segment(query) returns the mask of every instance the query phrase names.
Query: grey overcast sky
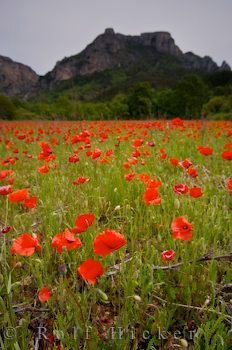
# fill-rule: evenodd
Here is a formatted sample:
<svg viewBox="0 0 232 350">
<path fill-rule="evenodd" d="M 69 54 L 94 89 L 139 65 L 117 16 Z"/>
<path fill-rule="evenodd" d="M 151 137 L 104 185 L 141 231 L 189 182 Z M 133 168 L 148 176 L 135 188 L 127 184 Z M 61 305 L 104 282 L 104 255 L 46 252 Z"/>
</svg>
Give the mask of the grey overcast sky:
<svg viewBox="0 0 232 350">
<path fill-rule="evenodd" d="M 63 58 L 80 52 L 92 41 L 108 27 L 112 27 L 117 33 L 137 35 L 143 32 L 169 31 L 183 52 L 192 51 L 200 56 L 209 55 L 219 64 L 225 59 L 232 67 L 232 0 L 0 0 L 0 55 L 8 56 L 14 60 L 29 65 L 39 74 L 44 74 L 53 68 L 56 62 Z"/>
</svg>

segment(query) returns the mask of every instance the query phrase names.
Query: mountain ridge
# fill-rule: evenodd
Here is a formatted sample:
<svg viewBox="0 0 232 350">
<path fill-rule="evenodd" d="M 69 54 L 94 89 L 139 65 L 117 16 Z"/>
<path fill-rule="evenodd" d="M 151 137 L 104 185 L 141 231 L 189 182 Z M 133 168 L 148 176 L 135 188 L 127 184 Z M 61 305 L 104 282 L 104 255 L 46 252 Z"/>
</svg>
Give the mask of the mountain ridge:
<svg viewBox="0 0 232 350">
<path fill-rule="evenodd" d="M 10 96 L 19 96 L 25 98 L 29 98 L 37 95 L 45 91 L 51 91 L 55 90 L 64 83 L 70 88 L 73 84 L 77 85 L 80 91 L 86 90 L 86 85 L 95 83 L 96 76 L 104 81 L 103 91 L 109 91 L 112 84 L 112 74 L 117 81 L 117 76 L 124 75 L 124 81 L 131 81 L 131 85 L 135 81 L 149 80 L 154 87 L 167 87 L 173 84 L 184 75 L 190 73 L 197 73 L 202 74 L 213 73 L 222 70 L 231 70 L 230 66 L 223 60 L 221 67 L 209 56 L 200 57 L 192 52 L 183 53 L 177 45 L 169 32 L 161 31 L 157 32 L 143 33 L 139 35 L 126 35 L 114 32 L 113 28 L 107 28 L 104 33 L 99 35 L 83 50 L 80 53 L 64 58 L 56 63 L 53 69 L 42 76 L 35 73 L 30 67 L 14 61 L 3 56 L 0 56 L 0 92 Z M 100 95 L 90 92 L 89 97 L 86 98 L 96 98 Z M 81 97 L 85 98 L 85 95 L 80 93 Z M 117 87 L 120 89 L 120 80 Z M 101 90 L 101 82 L 98 86 Z"/>
</svg>

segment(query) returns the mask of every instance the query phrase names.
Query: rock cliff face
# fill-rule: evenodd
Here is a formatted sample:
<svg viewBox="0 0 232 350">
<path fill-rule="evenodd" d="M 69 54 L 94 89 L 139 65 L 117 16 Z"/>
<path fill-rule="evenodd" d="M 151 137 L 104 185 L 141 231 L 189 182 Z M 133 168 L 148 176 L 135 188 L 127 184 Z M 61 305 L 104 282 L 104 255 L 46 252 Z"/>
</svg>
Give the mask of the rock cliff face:
<svg viewBox="0 0 232 350">
<path fill-rule="evenodd" d="M 157 86 L 163 86 L 162 81 L 169 84 L 176 81 L 181 75 L 188 73 L 211 73 L 221 70 L 230 70 L 229 65 L 224 61 L 220 67 L 208 56 L 202 58 L 191 52 L 183 53 L 176 44 L 170 33 L 166 32 L 143 33 L 137 36 L 124 35 L 114 32 L 113 28 L 107 28 L 104 33 L 100 35 L 80 53 L 57 62 L 54 68 L 44 76 L 40 77 L 30 68 L 19 63 L 14 62 L 8 58 L 0 56 L 0 91 L 11 96 L 16 95 L 27 97 L 37 93 L 43 90 L 51 90 L 60 82 L 72 79 L 78 80 L 84 77 L 88 78 L 96 74 L 114 69 L 120 70 L 125 73 L 129 77 L 137 73 L 139 79 L 147 80 L 157 82 Z"/>
<path fill-rule="evenodd" d="M 181 50 L 176 46 L 174 40 L 168 32 L 143 33 L 139 36 L 128 36 L 120 34 L 116 34 L 113 29 L 109 28 L 105 30 L 104 34 L 100 35 L 78 55 L 62 59 L 64 60 L 58 62 L 53 70 L 46 75 L 50 83 L 56 81 L 69 79 L 75 76 L 81 76 L 88 75 L 118 66 L 122 65 L 127 66 L 137 61 L 143 54 L 143 48 L 149 48 L 154 54 L 157 52 L 173 55 L 180 57 L 182 54 Z"/>
<path fill-rule="evenodd" d="M 38 81 L 39 77 L 31 68 L 27 66 L 20 63 L 15 62 L 8 57 L 0 56 L 0 93 L 2 92 L 10 96 L 23 96 L 27 95 L 27 93 L 31 91 L 32 87 L 35 86 Z"/>
<path fill-rule="evenodd" d="M 80 54 L 66 58 L 58 62 L 52 71 L 48 73 L 41 80 L 41 87 L 51 87 L 58 81 L 66 80 L 80 76 L 88 76 L 97 72 L 101 72 L 114 67 L 122 67 L 126 68 L 139 62 L 150 60 L 155 65 L 159 64 L 160 54 L 174 56 L 178 61 L 182 68 L 190 71 L 196 71 L 204 73 L 209 73 L 214 72 L 220 69 L 226 70 L 231 69 L 225 61 L 220 68 L 209 56 L 201 57 L 189 52 L 184 54 L 176 44 L 170 33 L 166 32 L 143 33 L 139 36 L 131 36 L 115 33 L 112 28 L 107 28 L 104 33 L 100 35 L 89 45 Z"/>
</svg>

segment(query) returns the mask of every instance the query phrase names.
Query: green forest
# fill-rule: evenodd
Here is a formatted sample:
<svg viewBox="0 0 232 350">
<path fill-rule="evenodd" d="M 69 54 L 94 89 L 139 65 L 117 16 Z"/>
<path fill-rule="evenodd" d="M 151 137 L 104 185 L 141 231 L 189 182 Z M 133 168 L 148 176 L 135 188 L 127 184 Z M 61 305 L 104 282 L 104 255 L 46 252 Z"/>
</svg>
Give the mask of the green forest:
<svg viewBox="0 0 232 350">
<path fill-rule="evenodd" d="M 228 120 L 232 119 L 232 71 L 220 71 L 204 76 L 195 74 L 187 75 L 183 77 L 173 86 L 169 88 L 154 88 L 149 81 L 136 82 L 127 89 L 120 89 L 112 96 L 104 96 L 99 98 L 86 99 L 78 93 L 78 86 L 74 85 L 68 89 L 61 89 L 57 92 L 44 91 L 37 96 L 28 100 L 0 95 L 0 118 L 11 120 L 39 119 L 60 120 L 96 120 L 103 119 L 107 120 L 122 119 L 152 119 L 171 118 L 175 116 L 179 116 L 188 119 L 194 119 L 203 118 L 217 120 Z M 91 81 L 89 89 L 94 89 L 94 81 Z"/>
</svg>

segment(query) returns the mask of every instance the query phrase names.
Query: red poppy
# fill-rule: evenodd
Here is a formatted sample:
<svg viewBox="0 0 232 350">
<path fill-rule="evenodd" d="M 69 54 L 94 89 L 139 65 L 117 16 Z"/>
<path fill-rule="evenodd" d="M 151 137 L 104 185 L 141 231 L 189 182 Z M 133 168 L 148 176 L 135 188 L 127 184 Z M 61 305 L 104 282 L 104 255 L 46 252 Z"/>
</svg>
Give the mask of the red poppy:
<svg viewBox="0 0 232 350">
<path fill-rule="evenodd" d="M 49 171 L 49 166 L 46 164 L 44 164 L 44 165 L 38 168 L 38 172 L 42 173 L 43 174 L 50 172 Z"/>
<path fill-rule="evenodd" d="M 162 182 L 156 179 L 149 179 L 146 184 L 148 186 L 146 187 L 152 188 L 156 188 L 160 186 L 162 186 Z"/>
<path fill-rule="evenodd" d="M 174 186 L 173 191 L 178 194 L 186 194 L 188 191 L 188 186 L 184 184 L 178 184 Z"/>
<path fill-rule="evenodd" d="M 213 153 L 213 149 L 210 147 L 206 147 L 201 146 L 197 147 L 197 148 L 202 155 L 208 156 L 212 154 Z"/>
<path fill-rule="evenodd" d="M 55 248 L 59 254 L 61 254 L 64 246 L 67 250 L 71 250 L 73 249 L 80 248 L 82 245 L 82 241 L 81 243 L 80 239 L 75 237 L 72 232 L 71 233 L 68 229 L 64 229 L 66 230 L 62 233 L 59 233 L 54 236 L 51 243 L 51 246 Z"/>
<path fill-rule="evenodd" d="M 157 188 L 148 187 L 144 193 L 143 199 L 144 197 L 144 202 L 148 205 L 152 204 L 157 205 L 159 205 L 161 202 L 161 198 L 159 197 L 159 193 L 157 189 Z"/>
<path fill-rule="evenodd" d="M 111 149 L 110 149 L 105 152 L 105 156 L 111 156 L 113 154 L 113 150 Z"/>
<path fill-rule="evenodd" d="M 227 183 L 227 187 L 229 191 L 230 195 L 232 195 L 232 179 L 229 179 Z"/>
<path fill-rule="evenodd" d="M 130 182 L 131 181 L 136 177 L 136 173 L 129 173 L 124 176 L 126 181 Z"/>
<path fill-rule="evenodd" d="M 71 163 L 75 163 L 80 161 L 80 158 L 75 154 L 71 156 L 68 158 L 69 163 L 70 162 Z"/>
<path fill-rule="evenodd" d="M 52 294 L 51 290 L 47 287 L 42 287 L 39 291 L 38 297 L 40 301 L 41 302 L 45 302 L 49 300 L 51 298 Z"/>
<path fill-rule="evenodd" d="M 52 160 L 56 157 L 53 155 L 52 154 L 52 150 L 48 144 L 46 142 L 42 141 L 39 145 L 42 150 L 39 155 L 38 158 L 39 160 L 43 160 L 48 161 Z"/>
<path fill-rule="evenodd" d="M 10 251 L 12 255 L 18 254 L 22 256 L 30 256 L 34 254 L 35 250 L 40 251 L 41 249 L 41 247 L 37 238 L 32 236 L 28 233 L 24 233 L 17 238 L 16 239 L 13 243 L 11 247 Z"/>
<path fill-rule="evenodd" d="M 10 226 L 6 226 L 2 228 L 1 231 L 2 234 L 5 234 L 11 231 L 12 229 L 12 227 Z"/>
<path fill-rule="evenodd" d="M 200 187 L 194 187 L 190 189 L 189 193 L 191 197 L 197 198 L 202 196 L 203 194 L 203 193 Z"/>
<path fill-rule="evenodd" d="M 83 184 L 86 182 L 89 182 L 90 180 L 90 178 L 87 178 L 83 176 L 82 176 L 78 178 L 74 181 L 73 182 L 74 185 L 78 185 Z"/>
<path fill-rule="evenodd" d="M 150 182 L 150 176 L 149 175 L 145 173 L 146 174 L 138 174 L 138 176 L 137 176 L 140 181 L 147 183 L 149 180 Z"/>
<path fill-rule="evenodd" d="M 22 189 L 11 193 L 9 196 L 9 201 L 12 202 L 18 202 L 23 201 L 28 198 L 29 194 L 28 189 Z"/>
<path fill-rule="evenodd" d="M 75 228 L 72 229 L 72 232 L 77 233 L 81 233 L 86 231 L 92 224 L 95 218 L 95 215 L 93 214 L 82 214 L 77 217 L 75 221 Z"/>
<path fill-rule="evenodd" d="M 192 166 L 192 162 L 190 160 L 186 159 L 180 162 L 179 163 L 180 166 L 186 169 L 187 169 Z"/>
<path fill-rule="evenodd" d="M 137 139 L 132 142 L 133 147 L 137 148 L 138 147 L 139 147 L 143 144 L 144 140 L 142 139 Z"/>
<path fill-rule="evenodd" d="M 11 193 L 12 191 L 12 189 L 11 185 L 8 185 L 4 186 L 0 186 L 0 195 L 7 195 Z"/>
<path fill-rule="evenodd" d="M 104 274 L 104 270 L 103 267 L 100 262 L 94 260 L 90 258 L 85 261 L 78 267 L 77 271 L 81 276 L 84 279 L 90 284 L 94 284 L 97 282 L 97 278 Z"/>
<path fill-rule="evenodd" d="M 198 176 L 198 173 L 196 169 L 192 168 L 188 168 L 186 171 L 190 176 L 194 178 Z"/>
<path fill-rule="evenodd" d="M 177 117 L 173 119 L 172 118 L 171 123 L 172 125 L 178 127 L 183 127 L 184 126 L 184 122 L 181 118 Z"/>
<path fill-rule="evenodd" d="M 177 166 L 179 163 L 179 161 L 178 160 L 174 158 L 170 158 L 169 161 L 173 166 Z"/>
<path fill-rule="evenodd" d="M 2 180 L 6 177 L 12 174 L 14 172 L 11 170 L 4 170 L 0 171 L 0 180 Z"/>
<path fill-rule="evenodd" d="M 37 197 L 35 196 L 32 197 L 27 199 L 25 199 L 23 204 L 25 208 L 32 209 L 32 208 L 36 208 L 37 204 Z"/>
<path fill-rule="evenodd" d="M 93 245 L 94 253 L 99 256 L 104 257 L 119 249 L 124 246 L 127 242 L 122 234 L 119 233 L 113 230 L 106 229 L 104 232 L 96 237 Z"/>
<path fill-rule="evenodd" d="M 184 217 L 179 217 L 175 219 L 174 219 L 171 225 L 172 233 L 172 237 L 175 239 L 187 240 L 191 240 L 192 238 L 192 224 L 187 221 Z"/>
<path fill-rule="evenodd" d="M 133 151 L 131 155 L 133 155 L 131 156 L 136 158 L 140 156 L 141 155 L 141 151 L 140 153 L 139 149 L 135 149 L 137 150 Z"/>
<path fill-rule="evenodd" d="M 165 261 L 169 261 L 173 260 L 176 254 L 177 253 L 173 250 L 166 250 L 162 252 L 161 255 L 162 259 Z"/>
<path fill-rule="evenodd" d="M 156 145 L 154 141 L 148 141 L 147 144 L 149 147 L 154 147 Z"/>
<path fill-rule="evenodd" d="M 13 178 L 11 178 L 7 180 L 7 182 L 10 186 L 11 185 L 14 183 L 15 179 Z"/>
<path fill-rule="evenodd" d="M 232 151 L 231 150 L 227 150 L 223 152 L 222 153 L 221 155 L 224 160 L 232 160 Z"/>
<path fill-rule="evenodd" d="M 95 148 L 91 155 L 91 157 L 93 160 L 99 157 L 100 157 L 101 153 L 101 150 L 97 148 Z"/>
</svg>

